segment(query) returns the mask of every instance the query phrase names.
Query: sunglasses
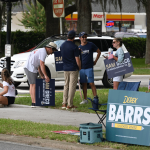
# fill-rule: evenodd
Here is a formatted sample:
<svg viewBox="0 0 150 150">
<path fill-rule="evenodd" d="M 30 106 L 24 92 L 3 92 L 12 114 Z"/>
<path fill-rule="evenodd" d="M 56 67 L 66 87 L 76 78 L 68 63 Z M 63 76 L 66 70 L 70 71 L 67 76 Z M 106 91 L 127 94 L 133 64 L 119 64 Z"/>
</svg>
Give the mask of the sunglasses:
<svg viewBox="0 0 150 150">
<path fill-rule="evenodd" d="M 117 42 L 112 42 L 112 44 L 115 44 Z"/>
<path fill-rule="evenodd" d="M 87 38 L 87 36 L 82 36 L 82 38 Z"/>
</svg>

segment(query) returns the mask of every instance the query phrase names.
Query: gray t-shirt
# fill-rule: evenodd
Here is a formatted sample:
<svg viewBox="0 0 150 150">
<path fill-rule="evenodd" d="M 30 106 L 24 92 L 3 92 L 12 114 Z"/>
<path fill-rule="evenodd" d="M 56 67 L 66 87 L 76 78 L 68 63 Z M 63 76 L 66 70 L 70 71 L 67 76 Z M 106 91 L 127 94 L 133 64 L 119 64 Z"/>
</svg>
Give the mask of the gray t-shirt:
<svg viewBox="0 0 150 150">
<path fill-rule="evenodd" d="M 32 51 L 27 60 L 24 68 L 27 68 L 30 72 L 37 73 L 38 72 L 38 68 L 40 65 L 40 60 L 44 62 L 45 62 L 45 59 L 47 55 L 46 49 L 44 48 L 40 48 L 38 49 L 37 49 L 33 51 Z"/>
</svg>

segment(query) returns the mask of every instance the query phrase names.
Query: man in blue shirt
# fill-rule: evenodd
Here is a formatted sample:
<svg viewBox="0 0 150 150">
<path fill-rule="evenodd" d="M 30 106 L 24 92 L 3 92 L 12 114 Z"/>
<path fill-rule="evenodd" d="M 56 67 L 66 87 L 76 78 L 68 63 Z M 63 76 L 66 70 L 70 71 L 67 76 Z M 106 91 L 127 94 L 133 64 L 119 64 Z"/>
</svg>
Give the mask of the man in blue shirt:
<svg viewBox="0 0 150 150">
<path fill-rule="evenodd" d="M 68 37 L 67 41 L 66 41 L 62 44 L 60 48 L 62 56 L 63 63 L 64 75 L 65 79 L 65 83 L 63 95 L 63 100 L 62 109 L 70 109 L 75 108 L 77 107 L 73 105 L 73 99 L 76 89 L 76 88 L 78 77 L 79 70 L 81 69 L 81 62 L 79 56 L 79 51 L 78 46 L 77 46 L 73 43 L 75 36 L 75 32 L 76 31 L 72 30 L 68 32 Z M 68 107 L 67 105 L 68 102 Z"/>
<path fill-rule="evenodd" d="M 98 98 L 95 85 L 94 83 L 94 79 L 93 64 L 94 66 L 97 62 L 101 54 L 101 52 L 97 46 L 91 42 L 87 42 L 87 34 L 85 32 L 82 32 L 79 34 L 79 38 L 81 42 L 81 45 L 79 47 L 81 54 L 80 53 L 81 59 L 80 57 L 81 61 L 81 67 L 82 65 L 80 72 L 80 83 L 82 83 L 83 88 L 84 100 L 79 104 L 84 104 L 88 103 L 87 98 L 87 81 L 90 85 L 94 96 L 94 99 L 98 100 Z M 98 53 L 96 58 L 94 62 L 93 61 L 93 53 L 96 52 Z"/>
</svg>

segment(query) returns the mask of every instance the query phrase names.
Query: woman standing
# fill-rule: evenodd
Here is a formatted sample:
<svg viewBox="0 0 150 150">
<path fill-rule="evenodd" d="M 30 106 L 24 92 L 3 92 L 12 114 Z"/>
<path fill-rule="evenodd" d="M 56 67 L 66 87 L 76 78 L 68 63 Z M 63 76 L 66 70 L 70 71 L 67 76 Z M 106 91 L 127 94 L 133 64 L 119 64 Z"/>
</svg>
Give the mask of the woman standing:
<svg viewBox="0 0 150 150">
<path fill-rule="evenodd" d="M 0 93 L 0 104 L 4 105 L 8 105 L 7 106 L 11 104 L 14 104 L 15 98 L 15 87 L 11 78 L 8 70 L 7 69 L 3 69 L 1 73 L 1 77 L 2 77 L 3 84 L 1 83 L 0 82 L 0 87 L 5 89 Z"/>
<path fill-rule="evenodd" d="M 124 52 L 122 48 L 121 49 L 122 43 L 122 39 L 120 38 L 114 38 L 113 42 L 112 43 L 114 48 L 118 49 L 117 50 L 115 54 L 114 56 L 113 54 L 113 58 L 119 63 L 121 63 L 123 61 L 124 57 Z M 118 86 L 121 81 L 123 81 L 123 74 L 122 76 L 118 76 L 113 78 L 113 89 L 116 90 L 118 89 Z"/>
</svg>

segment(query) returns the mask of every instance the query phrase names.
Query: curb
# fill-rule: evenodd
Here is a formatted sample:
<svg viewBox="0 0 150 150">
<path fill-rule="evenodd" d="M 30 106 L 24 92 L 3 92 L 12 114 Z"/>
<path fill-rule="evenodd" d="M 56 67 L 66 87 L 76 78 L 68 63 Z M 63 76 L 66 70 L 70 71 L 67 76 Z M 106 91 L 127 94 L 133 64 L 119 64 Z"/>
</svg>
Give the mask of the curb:
<svg viewBox="0 0 150 150">
<path fill-rule="evenodd" d="M 109 148 L 105 148 L 97 146 L 81 144 L 79 143 L 71 143 L 67 142 L 59 141 L 44 139 L 30 137 L 22 136 L 18 136 L 10 135 L 0 134 L 0 140 L 3 141 L 12 142 L 17 143 L 30 145 L 35 146 L 49 148 L 55 148 L 63 150 L 104 150 L 108 149 L 110 150 L 114 150 L 116 149 Z"/>
</svg>

